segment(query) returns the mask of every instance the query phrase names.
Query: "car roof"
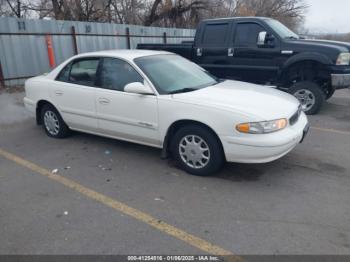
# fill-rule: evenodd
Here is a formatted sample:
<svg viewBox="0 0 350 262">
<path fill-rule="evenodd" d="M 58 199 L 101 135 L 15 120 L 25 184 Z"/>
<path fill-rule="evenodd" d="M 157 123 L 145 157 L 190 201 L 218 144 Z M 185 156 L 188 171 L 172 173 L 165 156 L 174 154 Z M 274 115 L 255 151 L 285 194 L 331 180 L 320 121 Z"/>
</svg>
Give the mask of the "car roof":
<svg viewBox="0 0 350 262">
<path fill-rule="evenodd" d="M 172 54 L 172 53 L 164 51 L 143 50 L 134 50 L 136 49 L 128 50 L 124 49 L 120 49 L 118 50 L 110 50 L 94 52 L 83 53 L 76 56 L 75 57 L 75 58 L 92 57 L 101 57 L 106 56 L 111 57 L 122 58 L 128 60 L 134 60 L 132 59 L 148 56 L 157 55 Z"/>
<path fill-rule="evenodd" d="M 271 20 L 271 18 L 267 17 L 250 16 L 245 16 L 247 17 L 225 17 L 221 18 L 207 19 L 203 20 L 203 22 L 208 22 L 225 21 L 242 20 Z"/>
</svg>

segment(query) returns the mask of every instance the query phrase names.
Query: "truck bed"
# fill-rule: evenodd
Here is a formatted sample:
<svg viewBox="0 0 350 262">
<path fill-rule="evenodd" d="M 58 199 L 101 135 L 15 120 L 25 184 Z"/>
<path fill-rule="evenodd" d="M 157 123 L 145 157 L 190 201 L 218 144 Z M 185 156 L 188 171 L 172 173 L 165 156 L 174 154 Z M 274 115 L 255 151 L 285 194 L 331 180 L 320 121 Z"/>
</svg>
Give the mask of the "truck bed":
<svg viewBox="0 0 350 262">
<path fill-rule="evenodd" d="M 179 44 L 139 44 L 137 45 L 137 49 L 157 50 L 162 51 L 166 51 L 170 52 L 175 53 L 189 59 L 192 59 L 193 45 L 195 44 L 191 41 L 184 41 L 183 43 Z"/>
</svg>

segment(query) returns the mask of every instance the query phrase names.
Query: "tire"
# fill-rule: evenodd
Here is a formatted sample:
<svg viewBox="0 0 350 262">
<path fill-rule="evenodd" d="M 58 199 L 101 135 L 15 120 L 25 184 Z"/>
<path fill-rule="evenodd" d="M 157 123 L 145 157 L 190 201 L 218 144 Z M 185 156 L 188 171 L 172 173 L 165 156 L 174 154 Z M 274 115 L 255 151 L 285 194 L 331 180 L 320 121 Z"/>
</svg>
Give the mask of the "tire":
<svg viewBox="0 0 350 262">
<path fill-rule="evenodd" d="M 322 90 L 316 83 L 308 81 L 304 81 L 302 82 L 298 82 L 294 84 L 290 87 L 288 92 L 296 97 L 300 102 L 302 104 L 303 110 L 307 115 L 313 115 L 318 113 L 322 107 L 325 101 L 325 94 Z"/>
<path fill-rule="evenodd" d="M 220 142 L 214 133 L 207 128 L 199 125 L 188 125 L 179 129 L 174 136 L 171 142 L 171 150 L 174 158 L 180 167 L 180 168 L 190 174 L 198 176 L 208 176 L 216 173 L 221 169 L 225 161 L 223 150 Z M 196 141 L 193 145 L 191 141 Z"/>
<path fill-rule="evenodd" d="M 326 100 L 328 100 L 333 97 L 334 93 L 335 93 L 335 89 L 334 88 L 330 88 L 329 91 L 328 89 L 325 97 Z"/>
<path fill-rule="evenodd" d="M 64 121 L 63 120 L 59 113 L 55 108 L 55 107 L 50 104 L 45 104 L 41 110 L 41 121 L 43 125 L 43 127 L 46 133 L 49 137 L 58 138 L 58 139 L 67 137 L 69 135 L 70 131 L 68 127 Z"/>
</svg>

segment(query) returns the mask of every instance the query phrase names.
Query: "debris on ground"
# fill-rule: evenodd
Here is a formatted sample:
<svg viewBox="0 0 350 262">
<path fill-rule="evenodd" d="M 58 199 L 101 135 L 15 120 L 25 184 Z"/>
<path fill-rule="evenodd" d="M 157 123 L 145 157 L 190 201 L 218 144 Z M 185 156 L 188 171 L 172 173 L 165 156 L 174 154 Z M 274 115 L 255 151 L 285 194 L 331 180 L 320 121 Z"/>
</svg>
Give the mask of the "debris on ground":
<svg viewBox="0 0 350 262">
<path fill-rule="evenodd" d="M 104 167 L 101 165 L 97 166 L 103 171 L 112 171 L 112 168 Z"/>
<path fill-rule="evenodd" d="M 72 169 L 70 168 L 72 167 L 68 166 L 63 169 L 67 170 Z"/>
<path fill-rule="evenodd" d="M 68 211 L 64 211 L 64 215 L 67 216 L 68 215 Z"/>
<path fill-rule="evenodd" d="M 50 172 L 53 174 L 56 174 L 60 171 L 58 169 L 54 169 Z"/>
<path fill-rule="evenodd" d="M 160 198 L 156 198 L 153 200 L 163 202 L 166 200 L 162 197 L 158 197 Z"/>
</svg>

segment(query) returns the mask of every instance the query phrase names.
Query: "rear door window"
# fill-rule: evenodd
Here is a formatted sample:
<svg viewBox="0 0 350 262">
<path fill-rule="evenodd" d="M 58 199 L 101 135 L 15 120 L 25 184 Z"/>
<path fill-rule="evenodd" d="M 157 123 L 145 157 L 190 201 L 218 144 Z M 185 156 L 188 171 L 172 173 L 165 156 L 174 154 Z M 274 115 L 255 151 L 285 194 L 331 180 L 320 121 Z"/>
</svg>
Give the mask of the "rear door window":
<svg viewBox="0 0 350 262">
<path fill-rule="evenodd" d="M 229 23 L 216 23 L 214 24 L 207 24 L 204 29 L 202 41 L 203 45 L 210 46 L 222 46 L 226 43 L 227 35 L 228 35 Z"/>
<path fill-rule="evenodd" d="M 58 81 L 64 82 L 68 82 L 69 78 L 69 75 L 72 63 L 70 63 L 64 67 L 59 74 L 56 79 Z"/>
<path fill-rule="evenodd" d="M 97 75 L 97 71 L 99 63 L 100 58 L 90 58 L 92 59 L 87 59 L 79 60 L 75 61 L 71 66 L 68 82 L 81 85 L 90 86 L 95 86 L 96 79 Z"/>
</svg>

